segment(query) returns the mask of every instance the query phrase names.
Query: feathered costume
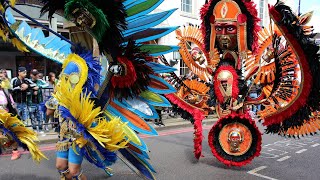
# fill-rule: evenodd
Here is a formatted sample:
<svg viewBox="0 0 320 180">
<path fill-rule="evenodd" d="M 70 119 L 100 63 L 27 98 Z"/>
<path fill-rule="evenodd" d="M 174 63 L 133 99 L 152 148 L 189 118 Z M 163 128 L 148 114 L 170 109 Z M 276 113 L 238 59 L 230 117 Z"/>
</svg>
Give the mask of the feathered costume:
<svg viewBox="0 0 320 180">
<path fill-rule="evenodd" d="M 319 78 L 319 47 L 314 43 L 312 26 L 305 25 L 310 20 L 312 13 L 308 13 L 299 17 L 294 14 L 291 9 L 280 1 L 274 6 L 270 6 L 269 11 L 272 20 L 271 25 L 262 29 L 258 26 L 259 20 L 254 2 L 247 0 L 210 0 L 205 3 L 201 10 L 201 16 L 202 22 L 201 27 L 195 26 L 188 26 L 176 31 L 177 36 L 179 40 L 180 52 L 185 63 L 195 75 L 205 82 L 210 89 L 205 95 L 210 96 L 207 100 L 207 106 L 214 108 L 219 118 L 209 133 L 208 142 L 215 157 L 226 165 L 241 166 L 251 162 L 254 157 L 259 156 L 261 149 L 261 134 L 258 129 L 248 111 L 248 106 L 261 104 L 265 109 L 257 111 L 258 116 L 266 127 L 266 133 L 277 133 L 284 136 L 295 137 L 316 133 L 320 129 L 318 115 L 319 107 L 319 81 L 315 80 Z M 185 98 L 179 93 L 166 95 L 173 104 L 177 105 L 180 113 L 192 115 L 195 129 L 194 146 L 196 159 L 201 158 L 202 130 L 201 120 L 205 118 L 205 108 L 197 106 L 198 101 L 190 101 L 190 98 Z M 177 86 L 178 92 L 187 91 L 195 97 L 202 93 L 192 91 L 190 83 L 175 81 L 181 85 Z M 256 99 L 249 96 L 251 89 L 255 86 L 261 87 L 261 92 Z M 186 41 L 192 41 L 196 46 L 190 53 Z"/>
<path fill-rule="evenodd" d="M 39 163 L 41 159 L 47 159 L 47 158 L 39 149 L 36 143 L 38 141 L 37 134 L 33 131 L 29 129 L 15 116 L 3 110 L 0 110 L 0 141 L 1 149 L 10 149 L 12 145 L 16 143 L 19 146 L 26 150 L 29 150 L 31 155 L 32 155 L 33 160 Z"/>
<path fill-rule="evenodd" d="M 57 145 L 58 152 L 64 152 L 72 148 L 76 154 L 84 157 L 90 162 L 101 168 L 111 175 L 108 167 L 115 162 L 118 157 L 131 167 L 135 167 L 135 172 L 147 179 L 155 179 L 153 167 L 148 163 L 148 149 L 145 143 L 137 136 L 136 132 L 151 135 L 157 135 L 156 130 L 143 119 L 154 119 L 158 117 L 154 106 L 171 106 L 167 99 L 159 94 L 168 94 L 176 91 L 171 85 L 158 76 L 159 73 L 172 73 L 175 69 L 153 62 L 152 56 L 156 56 L 177 50 L 178 46 L 150 45 L 145 43 L 161 37 L 177 29 L 177 27 L 171 27 L 153 28 L 172 14 L 175 9 L 152 14 L 148 14 L 161 4 L 164 0 L 109 0 L 105 1 L 95 0 L 41 0 L 35 3 L 42 6 L 41 15 L 48 13 L 49 20 L 57 12 L 75 25 L 69 30 L 74 31 L 84 30 L 88 33 L 80 34 L 73 34 L 71 41 L 54 32 L 14 7 L 14 2 L 2 1 L 2 29 L 1 33 L 3 38 L 17 39 L 23 50 L 32 51 L 52 60 L 63 64 L 60 81 L 54 96 L 58 102 L 58 110 L 61 123 L 60 139 Z M 49 37 L 45 37 L 41 28 L 32 28 L 24 21 L 18 21 L 12 16 L 11 10 L 29 19 L 52 33 Z M 86 43 L 81 39 L 90 39 L 88 35 L 92 36 L 98 44 L 100 53 L 94 55 L 99 57 L 94 57 L 91 51 L 97 51 L 92 42 Z M 109 66 L 102 66 L 103 56 L 107 57 Z"/>
</svg>

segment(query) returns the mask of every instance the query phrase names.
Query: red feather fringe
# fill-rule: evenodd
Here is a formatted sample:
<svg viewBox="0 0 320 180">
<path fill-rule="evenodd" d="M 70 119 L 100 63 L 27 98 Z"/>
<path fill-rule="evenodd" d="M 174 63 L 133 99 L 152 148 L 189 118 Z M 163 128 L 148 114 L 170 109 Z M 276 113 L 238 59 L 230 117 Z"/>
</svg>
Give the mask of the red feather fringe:
<svg viewBox="0 0 320 180">
<path fill-rule="evenodd" d="M 220 72 L 224 70 L 230 71 L 231 72 L 233 76 L 232 93 L 232 97 L 235 99 L 237 99 L 239 94 L 238 81 L 238 75 L 236 71 L 232 66 L 228 65 L 222 65 L 216 70 L 214 78 L 214 87 L 215 93 L 220 104 L 224 102 L 224 98 L 221 91 L 219 87 L 220 85 L 220 81 L 217 80 L 217 77 Z"/>
<path fill-rule="evenodd" d="M 307 101 L 309 95 L 311 91 L 313 79 L 311 74 L 310 71 L 308 62 L 304 53 L 298 42 L 293 35 L 289 33 L 288 29 L 284 26 L 280 26 L 278 27 L 282 30 L 283 34 L 290 43 L 292 47 L 297 54 L 300 60 L 301 66 L 302 66 L 301 71 L 304 75 L 304 80 L 308 80 L 308 82 L 304 81 L 303 84 L 303 89 L 301 89 L 301 93 L 299 97 L 292 103 L 290 107 L 288 107 L 283 111 L 278 112 L 275 114 L 271 116 L 264 119 L 264 121 L 263 125 L 267 126 L 273 124 L 278 124 L 282 122 L 286 119 L 290 117 L 308 102 Z M 270 14 L 274 19 L 277 23 L 281 21 L 281 15 L 277 12 L 273 6 L 269 8 Z"/>
<path fill-rule="evenodd" d="M 233 113 L 229 115 L 219 119 L 215 125 L 212 128 L 209 133 L 208 139 L 209 143 L 209 145 L 213 154 L 219 161 L 228 166 L 236 166 L 240 167 L 245 165 L 249 163 L 253 160 L 254 157 L 258 157 L 260 155 L 261 149 L 262 139 L 262 135 L 259 130 L 255 123 L 255 121 L 253 121 L 250 115 L 246 112 L 245 114 L 239 114 Z M 259 134 L 259 136 L 257 138 L 257 145 L 255 154 L 246 160 L 245 160 L 241 162 L 236 162 L 224 159 L 222 156 L 220 156 L 214 147 L 213 142 L 218 140 L 216 139 L 214 139 L 213 131 L 215 130 L 217 126 L 221 126 L 221 122 L 226 118 L 231 118 L 229 117 L 233 118 L 238 117 L 242 119 L 246 119 L 253 125 L 255 129 L 257 134 Z"/>
<path fill-rule="evenodd" d="M 203 38 L 206 38 L 206 27 L 204 22 L 204 18 L 205 16 L 208 12 L 211 2 L 210 0 L 210 3 L 204 4 L 200 10 L 200 16 L 202 21 L 200 29 L 202 33 Z M 206 51 L 205 44 L 206 43 L 203 43 L 203 47 L 202 49 Z M 207 51 L 206 53 L 208 53 Z"/>
<path fill-rule="evenodd" d="M 189 113 L 192 115 L 195 121 L 194 124 L 194 148 L 194 154 L 197 159 L 198 159 L 201 157 L 203 157 L 202 152 L 202 141 L 203 137 L 202 132 L 203 131 L 202 126 L 202 121 L 205 117 L 205 112 L 189 104 L 174 94 L 165 94 L 166 98 L 171 102 Z"/>
<path fill-rule="evenodd" d="M 125 74 L 121 76 L 114 76 L 111 78 L 111 82 L 113 87 L 123 88 L 132 86 L 135 83 L 137 79 L 137 75 L 136 74 L 135 68 L 131 61 L 125 57 L 118 57 L 117 59 L 125 68 Z"/>
<path fill-rule="evenodd" d="M 261 26 L 260 28 L 259 23 L 261 20 L 262 19 L 258 18 L 258 14 L 256 6 L 256 4 L 252 1 L 243 0 L 244 3 L 247 9 L 252 16 L 253 16 L 254 22 L 253 37 L 254 37 L 252 45 L 252 51 L 254 54 L 257 53 L 259 46 L 258 39 L 258 33 L 261 29 Z M 249 36 L 250 36 L 250 34 L 246 34 Z"/>
</svg>

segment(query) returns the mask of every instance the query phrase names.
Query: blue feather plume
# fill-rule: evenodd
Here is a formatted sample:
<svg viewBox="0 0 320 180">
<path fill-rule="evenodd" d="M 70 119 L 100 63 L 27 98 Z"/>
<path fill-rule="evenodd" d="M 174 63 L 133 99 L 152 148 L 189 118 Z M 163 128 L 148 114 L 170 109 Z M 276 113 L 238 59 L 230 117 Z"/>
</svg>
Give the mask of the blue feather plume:
<svg viewBox="0 0 320 180">
<path fill-rule="evenodd" d="M 83 91 L 89 92 L 93 93 L 90 95 L 96 97 L 98 92 L 95 88 L 95 85 L 98 84 L 99 86 L 100 82 L 100 78 L 101 80 L 100 73 L 102 68 L 100 62 L 94 58 L 92 53 L 84 48 L 83 48 L 79 46 L 73 51 L 85 60 L 88 67 L 88 75 L 87 80 L 83 87 Z"/>
<path fill-rule="evenodd" d="M 148 165 L 144 164 L 144 161 L 143 161 L 137 156 L 128 149 L 120 149 L 119 152 L 133 165 L 138 169 L 140 173 L 146 177 L 146 178 L 151 180 L 155 180 L 155 178 L 152 173 L 153 170 L 149 169 Z"/>
</svg>

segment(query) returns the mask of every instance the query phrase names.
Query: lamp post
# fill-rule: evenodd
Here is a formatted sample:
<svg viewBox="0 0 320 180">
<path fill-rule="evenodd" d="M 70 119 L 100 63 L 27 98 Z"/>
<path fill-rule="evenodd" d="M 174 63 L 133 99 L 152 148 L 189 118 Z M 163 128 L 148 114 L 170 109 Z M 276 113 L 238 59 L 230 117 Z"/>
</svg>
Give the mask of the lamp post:
<svg viewBox="0 0 320 180">
<path fill-rule="evenodd" d="M 298 9 L 298 16 L 302 15 L 301 14 L 300 10 L 301 6 L 301 0 L 299 0 Z"/>
</svg>

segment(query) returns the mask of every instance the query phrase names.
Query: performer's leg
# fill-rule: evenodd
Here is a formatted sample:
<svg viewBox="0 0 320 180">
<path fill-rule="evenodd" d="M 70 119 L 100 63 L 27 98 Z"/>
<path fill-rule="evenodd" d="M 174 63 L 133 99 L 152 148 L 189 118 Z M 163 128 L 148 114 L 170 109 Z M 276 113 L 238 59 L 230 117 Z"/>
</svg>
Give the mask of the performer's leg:
<svg viewBox="0 0 320 180">
<path fill-rule="evenodd" d="M 56 164 L 56 169 L 57 167 L 59 174 L 60 172 L 60 176 L 61 180 L 66 180 L 67 178 L 68 173 L 69 175 L 68 162 L 68 151 L 59 151 L 55 154 L 57 155 Z"/>
<path fill-rule="evenodd" d="M 66 176 L 69 178 L 73 180 L 85 180 L 87 179 L 85 175 L 84 176 L 83 172 L 81 168 L 81 165 L 83 160 L 83 156 L 81 155 L 80 154 L 80 150 L 78 146 L 76 146 L 76 149 L 74 149 L 70 147 L 68 157 L 69 155 L 68 162 L 69 171 L 69 176 Z"/>
<path fill-rule="evenodd" d="M 18 144 L 15 142 L 12 146 L 13 148 L 11 160 L 15 160 L 20 158 L 21 156 L 20 152 L 18 150 Z"/>
<path fill-rule="evenodd" d="M 75 180 L 87 180 L 86 176 L 84 175 L 82 170 L 81 168 L 81 164 L 76 164 L 71 163 L 67 164 L 69 165 L 69 174 L 68 179 L 70 176 L 70 179 Z"/>
</svg>

